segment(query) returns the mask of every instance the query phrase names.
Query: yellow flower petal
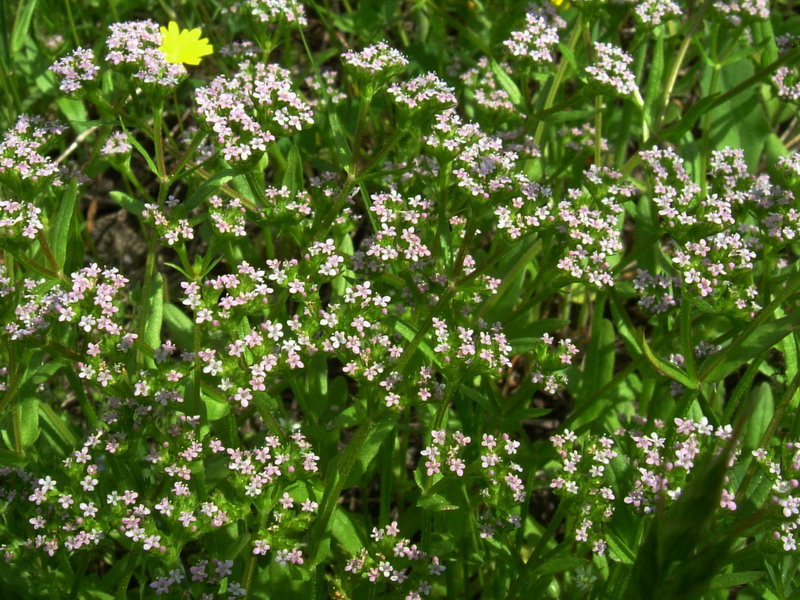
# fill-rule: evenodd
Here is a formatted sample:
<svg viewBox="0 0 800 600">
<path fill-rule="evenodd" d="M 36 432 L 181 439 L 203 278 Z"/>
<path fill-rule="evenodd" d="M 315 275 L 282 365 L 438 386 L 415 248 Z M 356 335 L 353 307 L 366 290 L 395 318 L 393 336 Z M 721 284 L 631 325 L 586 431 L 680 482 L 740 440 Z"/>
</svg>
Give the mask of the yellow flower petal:
<svg viewBox="0 0 800 600">
<path fill-rule="evenodd" d="M 206 38 L 201 38 L 202 33 L 199 28 L 188 30 L 181 30 L 176 22 L 170 21 L 167 28 L 159 27 L 162 34 L 162 46 L 158 49 L 164 53 L 168 62 L 173 63 L 183 63 L 191 65 L 199 64 L 201 57 L 213 53 L 213 47 Z"/>
</svg>

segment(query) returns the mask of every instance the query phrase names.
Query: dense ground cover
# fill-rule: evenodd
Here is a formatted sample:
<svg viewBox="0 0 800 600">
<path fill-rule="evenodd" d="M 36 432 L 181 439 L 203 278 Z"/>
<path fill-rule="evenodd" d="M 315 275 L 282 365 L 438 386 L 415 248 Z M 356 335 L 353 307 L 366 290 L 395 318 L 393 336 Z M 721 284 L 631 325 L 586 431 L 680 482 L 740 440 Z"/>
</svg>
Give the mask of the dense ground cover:
<svg viewBox="0 0 800 600">
<path fill-rule="evenodd" d="M 800 21 L 792 2 L 629 0 L 602 2 L 247 0 L 120 1 L 24 0 L 0 4 L 0 454 L 0 597 L 5 598 L 660 598 L 797 598 L 800 444 L 799 268 Z"/>
</svg>

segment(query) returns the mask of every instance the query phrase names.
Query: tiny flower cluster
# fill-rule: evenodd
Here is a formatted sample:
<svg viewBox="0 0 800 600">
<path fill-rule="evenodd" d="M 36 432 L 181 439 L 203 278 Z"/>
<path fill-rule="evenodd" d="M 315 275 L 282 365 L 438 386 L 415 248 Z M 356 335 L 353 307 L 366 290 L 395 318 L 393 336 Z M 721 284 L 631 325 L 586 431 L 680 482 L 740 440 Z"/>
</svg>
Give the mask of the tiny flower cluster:
<svg viewBox="0 0 800 600">
<path fill-rule="evenodd" d="M 535 63 L 553 63 L 553 50 L 559 41 L 558 33 L 556 27 L 550 25 L 544 16 L 529 11 L 526 15 L 526 24 L 524 29 L 512 32 L 510 39 L 506 40 L 504 44 L 512 56 L 528 58 Z"/>
<path fill-rule="evenodd" d="M 652 432 L 644 434 L 633 425 L 615 432 L 614 437 L 590 435 L 581 442 L 574 432 L 567 430 L 549 438 L 560 458 L 560 473 L 551 480 L 550 488 L 566 498 L 575 498 L 579 513 L 574 534 L 575 542 L 591 544 L 593 553 L 603 555 L 608 547 L 605 537 L 605 525 L 618 509 L 626 505 L 635 513 L 647 515 L 654 513 L 657 506 L 667 507 L 677 499 L 696 464 L 721 450 L 720 442 L 733 437 L 731 425 L 714 427 L 703 417 L 697 420 L 674 418 L 677 437 L 671 447 L 666 444 L 669 435 L 664 422 L 659 420 L 653 422 Z M 731 511 L 736 510 L 735 496 L 727 485 L 720 498 L 720 507 Z M 630 489 L 619 475 L 623 468 L 633 475 L 633 485 Z M 734 468 L 735 455 L 728 466 L 729 470 Z M 639 425 L 646 425 L 646 420 L 638 419 Z M 623 498 L 623 505 L 616 501 Z M 620 559 L 612 554 L 614 560 Z"/>
<path fill-rule="evenodd" d="M 94 63 L 94 54 L 92 50 L 79 47 L 68 55 L 62 58 L 52 65 L 49 69 L 61 79 L 59 89 L 63 92 L 72 95 L 76 94 L 82 88 L 84 83 L 96 80 L 100 68 Z"/>
<path fill-rule="evenodd" d="M 679 17 L 683 14 L 680 6 L 672 0 L 643 0 L 636 3 L 635 12 L 636 18 L 640 23 L 651 26 L 657 26 L 671 19 Z"/>
<path fill-rule="evenodd" d="M 277 135 L 287 135 L 313 124 L 312 108 L 294 92 L 289 71 L 275 64 L 252 63 L 245 61 L 239 65 L 240 70 L 231 77 L 218 76 L 206 87 L 197 89 L 195 96 L 198 107 L 198 113 L 206 126 L 214 135 L 216 144 L 221 147 L 225 160 L 242 161 L 262 155 L 267 150 L 267 145 L 275 140 Z"/>
<path fill-rule="evenodd" d="M 32 203 L 9 200 L 0 200 L 0 244 L 18 241 L 22 241 L 22 237 L 28 240 L 34 240 L 38 233 L 42 231 L 44 227 L 40 217 L 42 211 Z"/>
<path fill-rule="evenodd" d="M 633 58 L 621 49 L 611 44 L 595 42 L 594 48 L 597 55 L 594 63 L 586 68 L 586 72 L 599 84 L 611 92 L 623 96 L 638 96 L 639 92 L 634 75 L 630 68 Z"/>
<path fill-rule="evenodd" d="M 156 22 L 150 20 L 115 23 L 110 26 L 111 33 L 106 41 L 108 52 L 105 57 L 107 62 L 127 75 L 131 75 L 145 84 L 149 85 L 151 90 L 158 91 L 162 88 L 175 88 L 188 72 L 182 64 L 168 62 L 164 53 L 159 49 L 163 41 L 159 26 Z"/>
<path fill-rule="evenodd" d="M 64 131 L 64 126 L 57 121 L 46 121 L 37 115 L 33 117 L 23 114 L 17 120 L 13 128 L 4 134 L 0 147 L 0 181 L 14 187 L 22 181 L 43 183 L 48 182 L 55 186 L 62 185 L 62 170 L 51 158 L 42 153 L 47 144 Z"/>
</svg>

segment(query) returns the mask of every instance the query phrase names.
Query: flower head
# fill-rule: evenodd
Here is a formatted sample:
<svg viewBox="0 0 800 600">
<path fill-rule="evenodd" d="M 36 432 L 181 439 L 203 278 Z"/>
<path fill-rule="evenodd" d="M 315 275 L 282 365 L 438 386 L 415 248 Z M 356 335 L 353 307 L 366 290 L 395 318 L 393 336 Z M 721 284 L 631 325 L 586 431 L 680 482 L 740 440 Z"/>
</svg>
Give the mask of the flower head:
<svg viewBox="0 0 800 600">
<path fill-rule="evenodd" d="M 181 29 L 175 21 L 170 21 L 167 27 L 159 27 L 162 35 L 162 44 L 158 49 L 166 55 L 167 62 L 175 64 L 185 63 L 191 65 L 198 65 L 201 58 L 213 52 L 213 47 L 206 38 L 201 38 L 201 30 L 197 28 L 189 30 Z"/>
</svg>

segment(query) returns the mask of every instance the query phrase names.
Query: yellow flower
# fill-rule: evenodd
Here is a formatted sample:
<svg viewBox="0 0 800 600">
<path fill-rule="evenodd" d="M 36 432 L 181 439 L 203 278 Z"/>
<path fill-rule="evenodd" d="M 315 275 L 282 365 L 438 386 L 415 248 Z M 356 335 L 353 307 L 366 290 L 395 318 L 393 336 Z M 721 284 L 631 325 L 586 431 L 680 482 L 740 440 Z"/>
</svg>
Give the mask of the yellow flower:
<svg viewBox="0 0 800 600">
<path fill-rule="evenodd" d="M 562 6 L 563 3 L 565 9 L 570 7 L 570 3 L 569 2 L 565 2 L 565 0 L 551 0 L 551 3 L 558 7 Z"/>
<path fill-rule="evenodd" d="M 213 53 L 213 47 L 206 38 L 201 38 L 201 30 L 197 28 L 190 30 L 181 30 L 176 22 L 170 21 L 167 28 L 160 27 L 162 38 L 162 46 L 158 49 L 166 55 L 166 60 L 171 63 L 183 63 L 191 65 L 198 65 L 202 56 Z"/>
</svg>

